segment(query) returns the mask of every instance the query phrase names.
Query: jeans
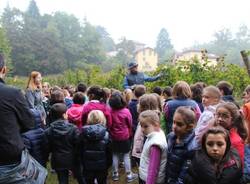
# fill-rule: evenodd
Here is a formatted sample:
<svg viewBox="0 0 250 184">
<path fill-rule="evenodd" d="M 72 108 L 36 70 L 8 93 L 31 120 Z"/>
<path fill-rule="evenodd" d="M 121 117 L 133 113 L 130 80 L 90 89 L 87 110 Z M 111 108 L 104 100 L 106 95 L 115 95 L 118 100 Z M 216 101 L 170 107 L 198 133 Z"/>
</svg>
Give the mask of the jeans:
<svg viewBox="0 0 250 184">
<path fill-rule="evenodd" d="M 19 163 L 8 165 L 4 165 L 0 166 L 0 184 L 14 184 L 12 183 L 19 184 L 44 184 L 46 177 L 47 173 L 46 169 L 39 164 L 34 158 L 30 156 L 27 150 L 23 150 L 21 158 L 21 162 Z"/>
<path fill-rule="evenodd" d="M 69 172 L 66 168 L 65 170 L 56 170 L 57 175 L 59 184 L 67 184 L 69 183 L 68 179 L 69 180 L 68 176 L 69 178 Z"/>
<path fill-rule="evenodd" d="M 56 170 L 57 175 L 59 184 L 68 184 L 69 182 L 69 170 L 67 169 L 60 169 Z M 82 175 L 80 170 L 74 169 L 72 171 L 74 175 L 78 182 L 78 184 L 86 184 L 85 180 Z"/>
</svg>

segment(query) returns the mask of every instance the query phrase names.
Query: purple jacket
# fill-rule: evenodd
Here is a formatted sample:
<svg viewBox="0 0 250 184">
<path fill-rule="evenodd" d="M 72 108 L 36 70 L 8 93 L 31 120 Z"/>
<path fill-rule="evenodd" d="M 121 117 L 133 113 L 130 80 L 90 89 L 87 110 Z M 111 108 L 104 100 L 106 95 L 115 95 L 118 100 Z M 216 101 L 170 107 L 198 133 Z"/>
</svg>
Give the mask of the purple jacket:
<svg viewBox="0 0 250 184">
<path fill-rule="evenodd" d="M 126 108 L 122 108 L 124 109 L 116 110 L 111 110 L 112 121 L 112 125 L 110 129 L 110 132 L 112 140 L 116 141 L 120 141 L 127 140 L 132 136 L 132 117 L 130 111 Z"/>
</svg>

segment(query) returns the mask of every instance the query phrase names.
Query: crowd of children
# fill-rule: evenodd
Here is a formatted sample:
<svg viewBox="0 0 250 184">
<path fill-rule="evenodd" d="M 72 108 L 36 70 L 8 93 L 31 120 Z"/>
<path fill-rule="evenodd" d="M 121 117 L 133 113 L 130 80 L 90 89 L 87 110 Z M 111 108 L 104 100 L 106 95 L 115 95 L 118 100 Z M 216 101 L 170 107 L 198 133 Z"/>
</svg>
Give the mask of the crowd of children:
<svg viewBox="0 0 250 184">
<path fill-rule="evenodd" d="M 247 183 L 245 175 L 250 174 L 244 172 L 250 161 L 244 158 L 246 147 L 249 142 L 250 112 L 250 86 L 246 87 L 243 97 L 244 103 L 241 109 L 232 96 L 233 88 L 227 81 L 221 81 L 215 86 L 207 86 L 203 83 L 197 83 L 191 86 L 184 81 L 179 81 L 172 87 L 167 86 L 166 88 L 155 87 L 150 94 L 144 85 L 137 85 L 132 89 L 122 92 L 115 89 L 102 88 L 96 85 L 88 87 L 82 83 L 75 87 L 69 86 L 61 88 L 57 86 L 50 87 L 48 83 L 41 83 L 41 74 L 37 72 L 32 72 L 26 92 L 27 101 L 36 122 L 36 128 L 22 135 L 25 144 L 31 155 L 45 168 L 50 160 L 52 169 L 56 172 L 60 184 L 69 183 L 69 172 L 73 174 L 79 184 L 106 184 L 109 171 L 111 171 L 111 178 L 114 182 L 121 183 L 119 167 L 120 162 L 124 163 L 126 182 L 136 181 L 141 184 L 224 184 L 229 183 L 240 184 Z M 132 166 L 138 168 L 138 173 L 132 172 Z"/>
</svg>

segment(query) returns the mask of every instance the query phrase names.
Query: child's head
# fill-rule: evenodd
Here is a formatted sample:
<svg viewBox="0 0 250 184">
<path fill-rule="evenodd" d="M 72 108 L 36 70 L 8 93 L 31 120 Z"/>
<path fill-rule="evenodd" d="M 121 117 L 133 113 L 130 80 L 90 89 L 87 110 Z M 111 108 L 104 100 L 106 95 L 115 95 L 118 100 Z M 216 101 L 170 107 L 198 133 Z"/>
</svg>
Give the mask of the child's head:
<svg viewBox="0 0 250 184">
<path fill-rule="evenodd" d="M 92 86 L 88 89 L 87 94 L 88 98 L 89 96 L 89 100 L 100 100 L 98 101 L 102 102 L 106 103 L 106 95 L 104 90 L 99 86 Z"/>
<path fill-rule="evenodd" d="M 199 103 L 203 102 L 202 101 L 202 97 L 203 87 L 201 85 L 197 84 L 194 84 L 190 86 L 191 92 L 192 90 L 192 99 Z"/>
<path fill-rule="evenodd" d="M 222 81 L 218 82 L 216 86 L 218 87 L 222 95 L 223 96 L 228 95 L 232 95 L 233 93 L 233 88 L 232 84 L 228 83 L 230 82 L 225 81 Z"/>
<path fill-rule="evenodd" d="M 138 98 L 145 94 L 146 92 L 146 87 L 143 85 L 136 85 L 133 92 L 136 98 Z"/>
<path fill-rule="evenodd" d="M 189 132 L 195 127 L 196 123 L 196 118 L 195 113 L 190 107 L 184 106 L 182 106 L 177 108 L 174 114 L 173 121 L 173 128 L 172 126 L 173 131 L 177 137 L 181 137 L 185 135 L 185 134 Z"/>
<path fill-rule="evenodd" d="M 127 105 L 126 101 L 124 97 L 121 93 L 122 92 L 116 91 L 115 92 L 111 94 L 111 96 L 109 100 L 109 105 L 110 105 L 112 109 L 121 109 L 127 106 Z"/>
<path fill-rule="evenodd" d="M 65 98 L 64 94 L 61 89 L 60 90 L 56 90 L 51 93 L 50 105 L 51 104 L 52 105 L 56 103 L 64 103 L 64 98 Z"/>
<path fill-rule="evenodd" d="M 153 88 L 152 93 L 155 93 L 159 95 L 160 97 L 162 95 L 162 91 L 161 87 L 157 86 Z"/>
<path fill-rule="evenodd" d="M 172 88 L 169 86 L 165 87 L 163 90 L 163 95 L 165 99 L 166 97 L 166 99 L 172 96 Z"/>
<path fill-rule="evenodd" d="M 133 93 L 131 89 L 126 89 L 123 91 L 123 95 L 127 104 L 130 102 L 133 97 Z"/>
<path fill-rule="evenodd" d="M 85 97 L 84 93 L 80 92 L 76 92 L 73 97 L 73 103 L 76 104 L 80 104 L 81 105 L 85 103 Z"/>
<path fill-rule="evenodd" d="M 247 131 L 245 125 L 244 120 L 238 108 L 234 103 L 230 102 L 224 102 L 226 103 L 219 104 L 217 108 L 216 109 L 215 120 L 216 124 L 221 126 L 228 130 L 229 130 L 232 128 L 236 128 L 238 133 L 243 140 L 245 140 L 247 137 Z"/>
<path fill-rule="evenodd" d="M 106 126 L 106 119 L 102 111 L 98 110 L 93 110 L 88 114 L 87 123 L 88 125 L 99 124 L 103 124 L 101 125 Z"/>
<path fill-rule="evenodd" d="M 137 111 L 139 112 L 137 113 L 140 113 L 146 110 L 160 110 L 159 107 L 160 105 L 156 95 L 154 94 L 145 94 L 139 98 L 138 107 Z"/>
<path fill-rule="evenodd" d="M 220 161 L 224 156 L 230 149 L 231 144 L 229 134 L 227 130 L 220 126 L 216 126 L 208 129 L 206 133 L 203 135 L 202 140 L 202 149 L 206 152 L 209 157 L 216 161 Z"/>
<path fill-rule="evenodd" d="M 87 88 L 86 84 L 82 83 L 79 83 L 76 88 L 76 92 L 80 92 L 85 93 L 87 89 Z"/>
<path fill-rule="evenodd" d="M 155 131 L 159 131 L 160 127 L 160 112 L 155 110 L 147 110 L 140 113 L 139 118 L 139 120 L 143 134 L 146 135 L 147 135 Z"/>
<path fill-rule="evenodd" d="M 190 87 L 187 82 L 183 81 L 179 81 L 177 82 L 176 82 L 173 88 L 173 93 L 172 91 L 173 98 L 177 99 L 178 98 L 185 99 L 190 98 L 192 97 L 192 93 Z"/>
<path fill-rule="evenodd" d="M 63 103 L 56 103 L 54 104 L 53 104 L 50 110 L 50 116 L 53 122 L 54 121 L 60 119 L 67 119 L 66 116 L 67 106 Z"/>
<path fill-rule="evenodd" d="M 205 107 L 211 105 L 215 105 L 219 103 L 221 98 L 221 94 L 218 88 L 214 86 L 208 86 L 203 89 L 202 98 L 202 103 Z"/>
<path fill-rule="evenodd" d="M 244 104 L 250 102 L 250 85 L 248 85 L 245 89 L 242 96 L 243 102 Z"/>
</svg>

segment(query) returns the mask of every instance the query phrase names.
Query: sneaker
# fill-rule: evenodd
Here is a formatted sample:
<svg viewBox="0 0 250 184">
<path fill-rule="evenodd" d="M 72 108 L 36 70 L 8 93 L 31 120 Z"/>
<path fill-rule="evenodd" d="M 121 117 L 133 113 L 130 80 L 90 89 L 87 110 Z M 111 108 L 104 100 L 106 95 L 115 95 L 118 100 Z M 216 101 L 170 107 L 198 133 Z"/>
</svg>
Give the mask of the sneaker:
<svg viewBox="0 0 250 184">
<path fill-rule="evenodd" d="M 118 172 L 113 172 L 112 177 L 113 182 L 114 181 L 118 181 L 119 180 L 119 176 Z"/>
<path fill-rule="evenodd" d="M 131 173 L 127 175 L 127 182 L 129 183 L 137 179 L 138 177 L 138 175 L 132 172 Z"/>
</svg>

